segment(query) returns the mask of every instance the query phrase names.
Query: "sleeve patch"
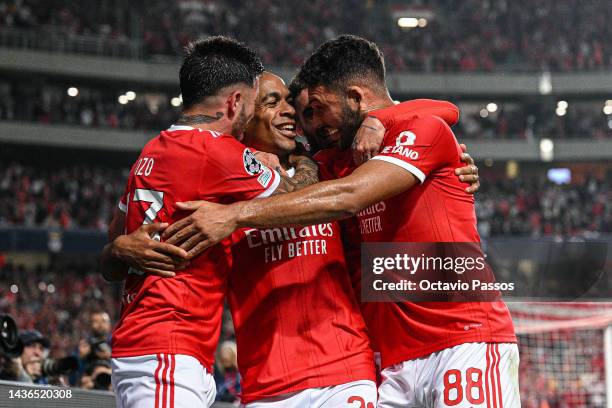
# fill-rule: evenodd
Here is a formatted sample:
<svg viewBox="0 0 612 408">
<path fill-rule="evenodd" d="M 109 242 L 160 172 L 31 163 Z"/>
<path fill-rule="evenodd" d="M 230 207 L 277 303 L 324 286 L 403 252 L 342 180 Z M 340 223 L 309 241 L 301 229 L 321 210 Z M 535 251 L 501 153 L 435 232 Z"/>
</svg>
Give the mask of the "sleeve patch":
<svg viewBox="0 0 612 408">
<path fill-rule="evenodd" d="M 243 152 L 243 164 L 246 172 L 250 175 L 256 175 L 262 172 L 262 167 L 263 167 L 261 163 L 250 150 L 251 149 L 246 148 Z"/>
<path fill-rule="evenodd" d="M 262 166 L 263 171 L 262 172 L 257 179 L 257 180 L 263 187 L 267 187 L 269 183 L 272 178 L 272 172 L 268 167 L 264 166 Z"/>
</svg>

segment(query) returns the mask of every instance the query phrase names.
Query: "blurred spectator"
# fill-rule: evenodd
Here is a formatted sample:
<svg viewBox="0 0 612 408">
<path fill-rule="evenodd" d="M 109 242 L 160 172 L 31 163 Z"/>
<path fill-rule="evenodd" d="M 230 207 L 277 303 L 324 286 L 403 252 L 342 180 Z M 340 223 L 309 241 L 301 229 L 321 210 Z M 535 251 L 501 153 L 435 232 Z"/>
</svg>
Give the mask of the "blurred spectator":
<svg viewBox="0 0 612 408">
<path fill-rule="evenodd" d="M 102 368 L 108 365 L 110 369 L 111 348 L 110 345 L 111 323 L 110 316 L 105 312 L 101 310 L 93 310 L 89 316 L 90 330 L 89 337 L 81 339 L 78 346 L 79 371 L 78 374 L 82 375 L 87 372 L 93 385 L 95 381 L 93 373 L 104 372 Z"/>
<path fill-rule="evenodd" d="M 80 387 L 86 389 L 90 389 L 112 391 L 111 376 L 112 372 L 110 360 L 97 360 L 91 365 L 81 378 Z"/>
<path fill-rule="evenodd" d="M 218 358 L 215 367 L 214 377 L 217 388 L 216 400 L 219 401 L 235 403 L 239 402 L 240 386 L 240 377 L 237 364 L 237 350 L 235 342 L 231 341 L 224 341 L 219 347 Z"/>
<path fill-rule="evenodd" d="M 2 357 L 3 361 L 2 368 L 0 371 L 0 379 L 19 382 L 43 384 L 48 384 L 47 378 L 43 375 L 42 366 L 43 361 L 48 353 L 50 345 L 49 340 L 36 330 L 27 330 L 20 333 L 19 338 L 23 346 L 22 352 L 20 356 L 15 358 Z"/>
<path fill-rule="evenodd" d="M 47 384 L 66 386 L 67 382 L 65 375 L 77 369 L 77 360 L 73 357 L 66 357 L 58 359 L 52 359 L 48 358 L 50 345 L 50 341 L 37 330 L 24 330 L 19 333 L 19 338 L 23 347 L 22 351 L 20 356 L 12 359 L 2 356 L 3 362 L 0 378 L 20 382 L 48 385 Z"/>
<path fill-rule="evenodd" d="M 42 365 L 43 361 L 48 355 L 50 344 L 49 340 L 42 335 L 38 330 L 27 330 L 20 333 L 20 339 L 24 347 L 20 359 L 23 369 L 23 375 L 28 377 L 31 381 L 23 381 L 26 382 L 33 382 L 39 384 L 48 384 L 48 379 L 43 373 Z"/>
</svg>

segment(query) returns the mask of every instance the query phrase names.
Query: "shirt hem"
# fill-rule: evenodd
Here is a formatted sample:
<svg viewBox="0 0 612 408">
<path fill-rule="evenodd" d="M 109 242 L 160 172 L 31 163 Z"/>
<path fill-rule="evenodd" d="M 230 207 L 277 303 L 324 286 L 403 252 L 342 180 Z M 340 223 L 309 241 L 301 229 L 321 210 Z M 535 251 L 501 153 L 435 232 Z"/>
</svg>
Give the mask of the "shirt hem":
<svg viewBox="0 0 612 408">
<path fill-rule="evenodd" d="M 201 353 L 197 353 L 190 349 L 178 348 L 173 348 L 172 353 L 166 348 L 158 348 L 139 348 L 133 351 L 112 349 L 111 358 L 134 357 L 151 354 L 155 354 L 159 353 L 176 355 L 179 354 L 188 355 L 198 360 L 206 369 L 209 373 L 213 372 L 213 360 L 208 360 L 202 357 Z"/>
<path fill-rule="evenodd" d="M 382 353 L 382 361 L 381 368 L 384 369 L 399 363 L 406 361 L 425 357 L 429 355 L 443 350 L 449 348 L 468 343 L 480 342 L 487 343 L 517 343 L 516 335 L 499 336 L 495 336 L 494 338 L 484 339 L 483 336 L 473 336 L 459 340 L 437 343 L 424 348 L 413 349 L 409 352 L 401 352 L 394 354 L 388 358 L 384 358 L 384 353 Z"/>
<path fill-rule="evenodd" d="M 327 380 L 315 381 L 308 381 L 302 382 L 299 386 L 295 386 L 268 393 L 241 394 L 241 403 L 244 404 L 255 402 L 264 399 L 278 397 L 287 394 L 306 390 L 306 389 L 336 386 L 356 381 L 372 381 L 376 387 L 376 376 L 374 372 L 361 375 L 355 375 L 348 377 L 333 377 Z"/>
</svg>

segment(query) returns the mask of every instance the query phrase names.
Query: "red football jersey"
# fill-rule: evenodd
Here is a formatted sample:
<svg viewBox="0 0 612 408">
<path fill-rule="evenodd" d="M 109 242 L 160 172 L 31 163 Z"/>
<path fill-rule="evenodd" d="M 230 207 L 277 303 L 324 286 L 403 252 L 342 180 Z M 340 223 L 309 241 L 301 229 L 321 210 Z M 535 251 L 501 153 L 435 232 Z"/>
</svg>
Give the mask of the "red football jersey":
<svg viewBox="0 0 612 408">
<path fill-rule="evenodd" d="M 455 168 L 463 166 L 460 160 L 461 150 L 452 132 L 445 121 L 435 116 L 419 114 L 395 120 L 387 130 L 381 152 L 372 160 L 382 160 L 401 167 L 413 174 L 421 183 L 403 193 L 365 209 L 358 214 L 362 239 L 367 242 L 481 242 L 476 227 L 476 219 L 472 196 L 464 192 L 466 185 L 460 182 L 454 172 Z M 383 368 L 403 361 L 425 356 L 437 351 L 467 342 L 516 342 L 514 328 L 507 308 L 503 302 L 440 302 L 416 303 L 412 302 L 392 303 L 362 303 L 362 312 L 373 341 L 374 349 L 381 352 Z M 346 174 L 347 170 L 328 163 L 327 168 Z M 351 152 L 340 152 L 339 162 L 345 162 Z M 330 159 L 334 156 L 329 154 L 322 156 Z"/>
<path fill-rule="evenodd" d="M 243 380 L 241 401 L 245 403 L 310 388 L 330 386 L 360 380 L 375 380 L 374 362 L 364 322 L 352 290 L 344 258 L 339 227 L 335 222 L 299 228 L 244 229 L 233 233 L 232 240 L 233 267 L 228 280 L 228 299 L 232 313 L 238 349 L 238 364 Z"/>
<path fill-rule="evenodd" d="M 227 203 L 271 195 L 280 182 L 280 176 L 257 161 L 251 151 L 231 136 L 184 126 L 173 126 L 145 145 L 130 174 L 125 195 L 119 205 L 126 213 L 126 234 L 134 231 L 144 223 L 161 222 L 173 223 L 188 214 L 175 208 L 175 202 L 197 200 Z M 192 261 L 189 267 L 172 278 L 162 278 L 130 270 L 125 283 L 121 316 L 112 336 L 112 353 L 115 358 L 158 353 L 183 354 L 195 357 L 211 372 L 219 332 L 229 266 L 229 240 L 211 248 Z"/>
</svg>

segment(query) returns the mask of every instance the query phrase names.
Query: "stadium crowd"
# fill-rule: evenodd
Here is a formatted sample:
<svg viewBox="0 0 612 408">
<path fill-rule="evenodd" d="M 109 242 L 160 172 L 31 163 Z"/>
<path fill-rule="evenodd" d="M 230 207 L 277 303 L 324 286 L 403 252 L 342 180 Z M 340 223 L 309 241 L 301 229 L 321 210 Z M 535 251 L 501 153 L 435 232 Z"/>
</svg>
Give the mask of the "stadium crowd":
<svg viewBox="0 0 612 408">
<path fill-rule="evenodd" d="M 23 165 L 15 162 L 11 163 L 3 162 L 0 166 L 0 225 L 12 225 L 30 227 L 36 226 L 70 228 L 75 227 L 105 230 L 127 178 L 128 169 L 117 170 L 110 167 L 94 166 L 67 166 L 50 168 Z"/>
<path fill-rule="evenodd" d="M 0 3 L 0 28 L 25 30 L 37 36 L 25 46 L 53 48 L 62 43 L 63 50 L 71 51 L 70 42 L 83 37 L 100 39 L 91 48 L 80 46 L 73 51 L 124 55 L 116 49 L 135 44 L 140 49 L 139 56 L 151 58 L 160 55 L 178 56 L 186 43 L 203 35 L 231 34 L 257 48 L 267 65 L 298 65 L 318 44 L 340 33 L 348 32 L 366 36 L 379 44 L 386 55 L 389 69 L 434 72 L 446 71 L 539 70 L 575 71 L 610 69 L 612 65 L 611 25 L 612 9 L 606 6 L 606 0 L 563 0 L 555 2 L 470 0 L 459 2 L 444 0 L 420 1 L 410 10 L 402 12 L 393 1 L 347 0 L 292 2 L 273 0 L 259 0 L 255 3 L 238 0 L 195 1 L 101 2 L 90 0 L 76 2 L 32 0 L 13 0 Z M 396 22 L 398 13 L 410 16 L 430 16 L 426 26 L 409 30 L 400 28 Z"/>
<path fill-rule="evenodd" d="M 499 236 L 575 236 L 583 234 L 608 233 L 612 232 L 612 193 L 608 181 L 592 177 L 580 183 L 565 185 L 556 185 L 543 178 L 519 178 L 512 180 L 505 179 L 497 180 L 485 180 L 476 196 L 476 209 L 479 231 L 482 237 Z"/>
<path fill-rule="evenodd" d="M 588 330 L 580 331 L 566 330 L 566 331 L 519 336 L 519 340 L 521 347 L 521 358 L 519 376 L 521 391 L 522 406 L 526 408 L 580 407 L 605 407 L 606 403 L 605 373 L 603 336 L 599 330 Z M 556 347 L 543 347 L 553 343 Z"/>
<path fill-rule="evenodd" d="M 145 130 L 158 131 L 166 127 L 176 119 L 180 108 L 170 105 L 174 96 L 162 91 L 139 92 L 133 100 L 126 100 L 124 104 L 118 103 L 118 96 L 123 92 L 102 87 L 78 86 L 76 96 L 69 96 L 66 86 L 0 80 L 0 120 L 7 120 L 48 124 L 131 130 Z M 565 116 L 557 116 L 553 108 L 544 103 L 514 102 L 504 103 L 498 101 L 495 112 L 485 111 L 486 102 L 481 102 L 481 109 L 471 110 L 465 106 L 478 106 L 478 102 L 470 101 L 457 102 L 462 112 L 461 121 L 453 128 L 458 137 L 472 139 L 496 139 L 527 140 L 535 137 L 604 139 L 612 137 L 612 116 L 603 114 L 603 101 L 570 101 Z"/>
</svg>

